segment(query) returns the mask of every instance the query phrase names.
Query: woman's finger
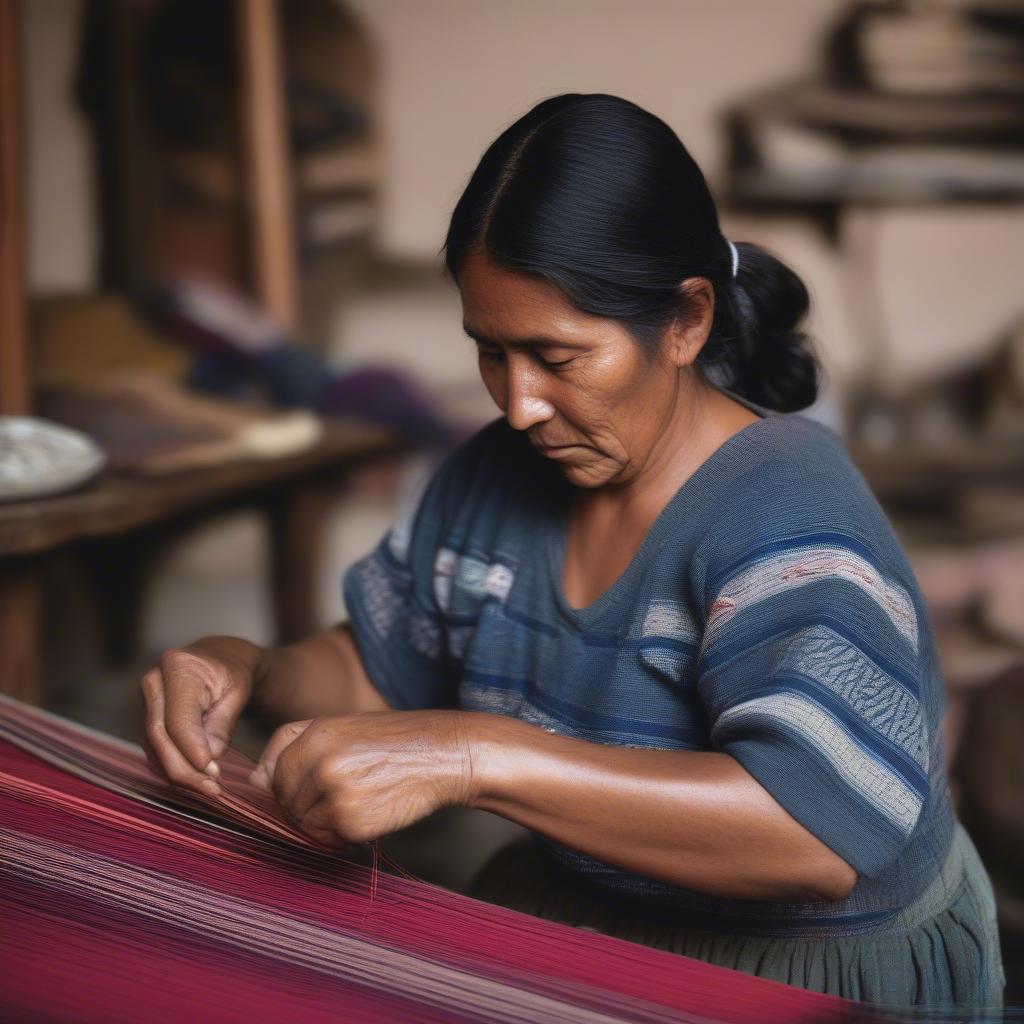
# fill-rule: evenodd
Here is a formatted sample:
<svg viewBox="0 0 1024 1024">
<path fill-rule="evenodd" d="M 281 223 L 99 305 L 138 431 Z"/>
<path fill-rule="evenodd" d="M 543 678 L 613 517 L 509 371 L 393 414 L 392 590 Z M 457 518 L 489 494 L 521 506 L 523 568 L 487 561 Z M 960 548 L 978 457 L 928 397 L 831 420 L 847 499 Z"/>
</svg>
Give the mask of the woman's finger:
<svg viewBox="0 0 1024 1024">
<path fill-rule="evenodd" d="M 219 700 L 214 704 L 206 714 L 203 722 L 206 737 L 211 754 L 214 759 L 221 757 L 229 745 L 236 724 L 246 702 L 246 694 L 238 688 L 232 688 Z"/>
<path fill-rule="evenodd" d="M 318 758 L 309 769 L 300 774 L 296 772 L 294 783 L 288 790 L 288 809 L 293 818 L 301 821 L 327 794 L 325 787 L 326 777 L 324 760 Z"/>
<path fill-rule="evenodd" d="M 165 705 L 164 685 L 160 670 L 153 670 L 143 677 L 142 687 L 146 700 L 146 739 L 156 759 L 161 773 L 172 782 L 201 792 L 207 795 L 217 795 L 221 790 L 213 779 L 196 769 L 182 754 L 169 736 L 164 725 Z"/>
<path fill-rule="evenodd" d="M 162 765 L 147 737 L 143 736 L 141 744 L 144 754 L 149 765 L 155 774 L 162 778 L 166 777 Z"/>
<path fill-rule="evenodd" d="M 280 800 L 282 795 L 277 791 L 276 769 L 278 761 L 281 755 L 297 738 L 303 734 L 313 720 L 309 719 L 285 724 L 277 729 L 268 742 L 256 767 L 248 778 L 251 783 L 277 795 Z"/>
<path fill-rule="evenodd" d="M 209 701 L 201 673 L 210 670 L 209 666 L 204 666 L 196 655 L 189 652 L 176 651 L 166 653 L 161 660 L 161 672 L 164 683 L 165 703 L 164 723 L 167 734 L 192 766 L 200 772 L 205 772 L 213 757 L 204 722 L 204 696 L 209 707 Z"/>
<path fill-rule="evenodd" d="M 301 830 L 323 845 L 332 849 L 344 849 L 348 844 L 348 840 L 338 832 L 335 810 L 332 803 L 327 797 L 323 796 L 303 815 L 299 817 Z"/>
</svg>

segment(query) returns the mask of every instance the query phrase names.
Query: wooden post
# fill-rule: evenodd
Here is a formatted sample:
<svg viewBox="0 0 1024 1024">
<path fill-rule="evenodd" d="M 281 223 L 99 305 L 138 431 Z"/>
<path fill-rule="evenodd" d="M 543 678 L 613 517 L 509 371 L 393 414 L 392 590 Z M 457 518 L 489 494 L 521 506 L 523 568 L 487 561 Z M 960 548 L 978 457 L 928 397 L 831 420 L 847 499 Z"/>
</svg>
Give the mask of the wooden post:
<svg viewBox="0 0 1024 1024">
<path fill-rule="evenodd" d="M 25 227 L 22 117 L 21 102 L 21 21 L 20 0 L 0 0 L 0 414 L 28 414 L 30 407 L 30 393 L 25 310 Z"/>
<path fill-rule="evenodd" d="M 297 300 L 292 173 L 279 12 L 276 0 L 235 0 L 238 17 L 239 61 L 242 78 L 242 115 L 244 131 L 244 176 L 249 212 L 249 236 L 256 293 L 264 308 L 286 327 L 293 330 L 297 324 Z"/>
<path fill-rule="evenodd" d="M 40 587 L 37 567 L 34 561 L 22 566 L 6 566 L 0 576 L 0 692 L 34 704 L 42 703 L 40 655 Z"/>
<path fill-rule="evenodd" d="M 0 0 L 0 415 L 29 414 L 31 403 L 26 322 L 24 157 L 21 76 L 21 0 Z M 39 656 L 40 594 L 38 576 L 33 565 L 7 568 L 0 578 L 0 691 L 37 703 L 41 699 Z"/>
</svg>

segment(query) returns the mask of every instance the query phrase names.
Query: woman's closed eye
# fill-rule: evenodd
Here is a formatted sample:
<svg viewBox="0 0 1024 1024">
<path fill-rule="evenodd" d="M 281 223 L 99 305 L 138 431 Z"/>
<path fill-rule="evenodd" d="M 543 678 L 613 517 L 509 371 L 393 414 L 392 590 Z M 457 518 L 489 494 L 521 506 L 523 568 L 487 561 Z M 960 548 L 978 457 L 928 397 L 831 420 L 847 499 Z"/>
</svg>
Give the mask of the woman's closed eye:
<svg viewBox="0 0 1024 1024">
<path fill-rule="evenodd" d="M 556 368 L 564 368 L 576 361 L 576 357 L 570 357 L 566 359 L 557 361 L 548 359 L 540 359 L 540 362 L 547 367 Z"/>
<path fill-rule="evenodd" d="M 505 360 L 505 353 L 497 349 L 487 349 L 479 346 L 478 351 L 479 356 L 489 362 L 500 364 Z M 538 363 L 545 367 L 554 369 L 563 368 L 575 361 L 576 357 L 573 356 L 563 360 L 555 360 L 542 358 L 539 354 L 535 353 L 535 357 Z"/>
</svg>

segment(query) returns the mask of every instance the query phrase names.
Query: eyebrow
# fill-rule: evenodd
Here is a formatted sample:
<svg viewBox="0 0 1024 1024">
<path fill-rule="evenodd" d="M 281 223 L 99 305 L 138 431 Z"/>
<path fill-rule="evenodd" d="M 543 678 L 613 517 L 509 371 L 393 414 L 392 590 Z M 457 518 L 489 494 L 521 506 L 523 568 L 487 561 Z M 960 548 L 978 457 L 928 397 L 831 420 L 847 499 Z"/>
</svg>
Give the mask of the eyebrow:
<svg viewBox="0 0 1024 1024">
<path fill-rule="evenodd" d="M 513 349 L 536 348 L 551 348 L 555 347 L 581 350 L 586 349 L 586 345 L 566 341 L 544 336 L 536 336 L 507 341 L 508 346 Z M 491 345 L 495 347 L 501 347 L 499 343 L 489 338 L 469 325 L 463 323 L 463 330 L 470 338 L 480 344 Z"/>
</svg>

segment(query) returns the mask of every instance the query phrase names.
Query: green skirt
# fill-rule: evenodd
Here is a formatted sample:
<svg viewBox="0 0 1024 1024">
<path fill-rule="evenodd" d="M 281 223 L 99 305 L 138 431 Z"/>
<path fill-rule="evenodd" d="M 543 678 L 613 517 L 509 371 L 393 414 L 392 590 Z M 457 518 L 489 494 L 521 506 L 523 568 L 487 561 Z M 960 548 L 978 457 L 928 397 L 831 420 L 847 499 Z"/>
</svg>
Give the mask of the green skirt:
<svg viewBox="0 0 1024 1024">
<path fill-rule="evenodd" d="M 999 1018 L 1004 982 L 992 886 L 966 831 L 958 823 L 947 859 L 934 881 L 917 900 L 874 932 L 843 938 L 768 938 L 694 928 L 678 916 L 655 913 L 559 867 L 527 839 L 503 848 L 486 863 L 470 891 L 474 897 L 562 923 L 585 928 L 795 986 L 900 1010 L 961 1011 Z"/>
</svg>

